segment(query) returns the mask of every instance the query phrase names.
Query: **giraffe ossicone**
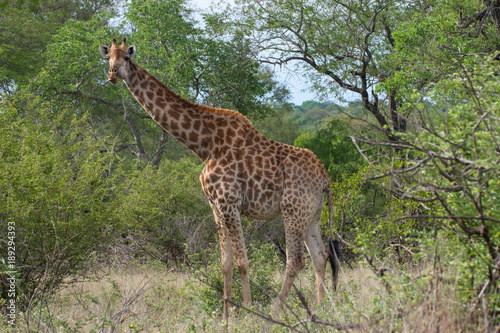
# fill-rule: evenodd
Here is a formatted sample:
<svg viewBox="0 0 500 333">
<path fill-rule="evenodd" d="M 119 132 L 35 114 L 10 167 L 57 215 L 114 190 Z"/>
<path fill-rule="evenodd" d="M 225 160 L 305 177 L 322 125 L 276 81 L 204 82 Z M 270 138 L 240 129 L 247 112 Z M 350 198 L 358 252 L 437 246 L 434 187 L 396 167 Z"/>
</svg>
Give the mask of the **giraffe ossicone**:
<svg viewBox="0 0 500 333">
<path fill-rule="evenodd" d="M 219 235 L 224 279 L 224 317 L 227 321 L 230 301 L 234 258 L 241 277 L 243 302 L 246 307 L 251 304 L 249 277 L 249 263 L 240 219 L 242 215 L 256 219 L 269 219 L 282 214 L 284 224 L 286 245 L 286 270 L 284 283 L 277 300 L 276 309 L 286 300 L 297 274 L 304 268 L 304 242 L 310 255 L 316 275 L 318 303 L 325 295 L 325 273 L 327 258 L 331 258 L 335 286 L 337 261 L 326 250 L 321 236 L 320 220 L 325 192 L 331 220 L 332 217 L 332 193 L 330 180 L 324 166 L 311 151 L 274 141 L 260 134 L 246 117 L 235 111 L 208 107 L 190 102 L 180 97 L 131 60 L 136 54 L 135 46 L 127 47 L 125 38 L 119 46 L 114 38 L 111 47 L 100 45 L 100 52 L 109 62 L 108 81 L 115 84 L 118 79 L 122 79 L 138 102 L 161 127 L 194 152 L 206 164 L 200 176 L 202 188 L 212 208 Z"/>
</svg>

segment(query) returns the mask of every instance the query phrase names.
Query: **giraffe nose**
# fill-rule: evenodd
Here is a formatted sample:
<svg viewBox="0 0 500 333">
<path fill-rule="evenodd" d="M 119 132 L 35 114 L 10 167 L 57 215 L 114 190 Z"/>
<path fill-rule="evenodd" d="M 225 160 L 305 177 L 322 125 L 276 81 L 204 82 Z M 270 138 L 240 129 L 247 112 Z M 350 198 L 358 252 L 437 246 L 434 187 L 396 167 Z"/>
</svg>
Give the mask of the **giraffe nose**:
<svg viewBox="0 0 500 333">
<path fill-rule="evenodd" d="M 113 67 L 109 69 L 108 74 L 108 82 L 112 83 L 112 84 L 116 83 L 117 79 L 117 74 L 118 70 L 117 67 Z"/>
<path fill-rule="evenodd" d="M 108 76 L 108 80 L 107 81 L 113 84 L 117 82 L 117 76 L 112 73 L 111 72 Z"/>
</svg>

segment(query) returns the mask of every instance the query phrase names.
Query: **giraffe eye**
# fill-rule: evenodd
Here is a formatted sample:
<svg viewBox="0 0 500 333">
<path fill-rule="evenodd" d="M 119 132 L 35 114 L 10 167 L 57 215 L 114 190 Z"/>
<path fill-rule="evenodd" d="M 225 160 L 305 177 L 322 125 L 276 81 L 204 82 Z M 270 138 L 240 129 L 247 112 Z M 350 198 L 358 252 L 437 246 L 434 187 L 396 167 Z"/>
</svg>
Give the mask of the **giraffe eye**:
<svg viewBox="0 0 500 333">
<path fill-rule="evenodd" d="M 125 56 L 125 60 L 127 61 L 131 58 L 129 56 Z"/>
</svg>

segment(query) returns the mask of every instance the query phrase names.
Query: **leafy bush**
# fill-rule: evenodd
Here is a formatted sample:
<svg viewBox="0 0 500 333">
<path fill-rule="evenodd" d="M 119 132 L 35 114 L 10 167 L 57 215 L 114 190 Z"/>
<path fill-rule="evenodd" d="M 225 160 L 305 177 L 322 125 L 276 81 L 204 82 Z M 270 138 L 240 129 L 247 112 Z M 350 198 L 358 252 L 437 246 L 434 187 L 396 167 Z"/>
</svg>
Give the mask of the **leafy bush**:
<svg viewBox="0 0 500 333">
<path fill-rule="evenodd" d="M 498 300 L 497 292 L 500 267 L 500 259 L 498 250 L 500 246 L 500 214 L 498 210 L 500 186 L 499 175 L 500 171 L 499 156 L 500 125 L 499 120 L 498 95 L 499 85 L 497 75 L 497 67 L 487 58 L 478 62 L 481 64 L 465 66 L 465 60 L 460 72 L 432 87 L 431 99 L 439 106 L 443 106 L 445 111 L 440 121 L 431 123 L 425 121 L 427 110 L 424 103 L 415 102 L 414 106 L 419 110 L 421 120 L 418 125 L 419 130 L 409 134 L 405 139 L 415 152 L 416 159 L 407 165 L 407 169 L 419 169 L 419 175 L 414 186 L 404 193 L 409 197 L 415 197 L 417 192 L 427 192 L 430 199 L 435 202 L 435 208 L 432 212 L 440 227 L 450 231 L 448 235 L 465 248 L 463 265 L 469 268 L 461 272 L 468 275 L 461 278 L 467 284 L 465 296 L 473 300 L 480 295 L 488 295 L 488 306 L 492 309 L 496 308 Z"/>
<path fill-rule="evenodd" d="M 498 250 L 500 246 L 500 219 L 498 194 L 500 190 L 499 172 L 500 132 L 498 100 L 499 87 L 497 67 L 487 58 L 474 57 L 474 63 L 470 59 L 456 60 L 460 70 L 437 83 L 430 85 L 426 94 L 414 90 L 409 104 L 414 110 L 414 115 L 409 120 L 411 130 L 399 136 L 398 142 L 382 143 L 394 147 L 394 153 L 388 163 L 370 162 L 370 174 L 376 179 L 386 175 L 384 188 L 390 191 L 392 202 L 403 208 L 398 215 L 387 215 L 387 224 L 400 229 L 400 223 L 406 221 L 434 232 L 445 240 L 454 242 L 455 246 L 448 249 L 461 259 L 457 264 L 464 267 L 458 270 L 457 287 L 461 290 L 464 302 L 472 302 L 469 307 L 476 308 L 480 300 L 486 312 L 491 311 L 487 316 L 494 314 L 498 305 L 498 283 L 500 276 L 500 259 Z M 390 234 L 376 230 L 372 241 Z M 420 243 L 429 236 L 419 236 Z M 442 245 L 437 241 L 435 245 L 437 249 Z M 429 101 L 434 106 L 429 109 Z"/>
<path fill-rule="evenodd" d="M 0 157 L 2 164 L 0 171 L 0 233 L 7 236 L 7 221 L 15 222 L 15 265 L 18 272 L 18 294 L 20 306 L 29 308 L 41 300 L 42 296 L 53 291 L 70 276 L 85 272 L 92 263 L 88 258 L 91 252 L 100 250 L 108 238 L 108 226 L 113 223 L 111 198 L 114 188 L 112 180 L 109 176 L 110 156 L 99 152 L 99 144 L 87 123 L 88 117 L 87 113 L 73 114 L 63 109 L 57 114 L 35 96 L 31 95 L 13 102 L 5 102 L 1 105 L 0 120 Z M 7 239 L 2 236 L 0 250 L 2 261 L 7 262 Z M 5 291 L 2 283 L 2 296 L 5 297 Z"/>
<path fill-rule="evenodd" d="M 186 258 L 186 248 L 192 252 L 197 252 L 201 248 L 208 246 L 208 242 L 213 241 L 215 236 L 213 217 L 212 213 L 203 193 L 198 179 L 203 165 L 188 158 L 176 161 L 165 160 L 159 169 L 149 166 L 139 171 L 130 171 L 125 177 L 129 185 L 122 195 L 120 210 L 116 213 L 124 227 L 121 231 L 128 234 L 128 240 L 138 245 L 142 254 L 146 253 L 155 258 L 166 263 L 181 264 Z"/>
</svg>

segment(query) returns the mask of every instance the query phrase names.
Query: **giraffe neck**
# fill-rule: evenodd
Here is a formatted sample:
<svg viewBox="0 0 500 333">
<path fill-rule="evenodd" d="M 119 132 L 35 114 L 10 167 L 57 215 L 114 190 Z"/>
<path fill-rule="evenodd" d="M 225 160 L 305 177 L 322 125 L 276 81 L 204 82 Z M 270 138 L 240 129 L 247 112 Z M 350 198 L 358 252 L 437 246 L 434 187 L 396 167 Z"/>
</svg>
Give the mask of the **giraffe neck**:
<svg viewBox="0 0 500 333">
<path fill-rule="evenodd" d="M 190 149 L 203 161 L 215 156 L 225 147 L 235 145 L 244 145 L 245 137 L 251 132 L 257 131 L 245 117 L 234 111 L 211 108 L 189 102 L 177 95 L 153 76 L 130 60 L 128 77 L 124 80 L 131 93 L 152 118 L 170 134 Z"/>
</svg>

